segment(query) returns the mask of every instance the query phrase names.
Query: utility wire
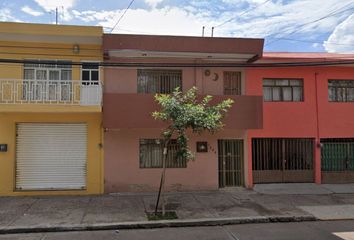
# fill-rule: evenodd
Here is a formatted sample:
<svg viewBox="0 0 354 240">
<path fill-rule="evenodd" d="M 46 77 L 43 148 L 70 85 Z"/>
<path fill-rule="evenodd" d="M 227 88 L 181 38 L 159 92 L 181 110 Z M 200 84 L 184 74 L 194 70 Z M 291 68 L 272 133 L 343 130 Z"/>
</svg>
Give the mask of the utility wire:
<svg viewBox="0 0 354 240">
<path fill-rule="evenodd" d="M 120 22 L 123 18 L 128 10 L 131 6 L 133 4 L 134 0 L 131 0 L 131 1 L 123 13 L 113 27 L 110 32 L 111 34 L 112 32 Z"/>
<path fill-rule="evenodd" d="M 253 7 L 248 9 L 235 17 L 233 17 L 227 20 L 220 24 L 215 26 L 214 28 L 220 27 L 224 25 L 229 22 L 230 22 L 235 19 L 242 16 L 247 13 L 258 8 L 259 7 L 271 1 L 272 0 L 268 0 L 264 1 L 264 2 Z"/>
<path fill-rule="evenodd" d="M 123 62 L 125 63 L 117 62 L 96 62 L 91 64 L 98 65 L 104 67 L 127 67 L 131 68 L 142 67 L 150 67 L 155 68 L 159 67 L 168 68 L 172 68 L 207 67 L 244 67 L 248 68 L 259 67 L 265 68 L 280 67 L 297 67 L 302 66 L 306 67 L 315 66 L 322 66 L 345 65 L 354 65 L 354 60 L 353 58 L 345 60 L 331 59 L 327 58 L 327 61 L 297 62 L 286 62 L 264 63 L 205 63 L 167 63 L 169 62 L 161 63 L 132 62 Z M 0 59 L 0 64 L 41 64 L 54 65 L 59 63 L 53 63 L 53 61 L 47 60 L 33 60 L 11 59 Z M 82 62 L 60 62 L 60 65 L 77 66 L 82 66 L 88 63 Z"/>
<path fill-rule="evenodd" d="M 354 9 L 354 7 L 343 9 L 345 10 L 340 10 L 352 4 L 353 2 L 350 3 L 336 10 L 331 12 L 331 13 L 320 18 L 300 25 L 293 28 L 294 30 L 289 33 L 284 33 L 288 36 L 293 34 L 302 30 L 301 28 L 302 28 L 305 26 L 318 22 L 330 17 L 340 14 L 347 11 L 352 10 Z M 265 46 L 267 46 L 276 42 L 280 40 L 275 40 L 266 44 Z M 280 35 L 279 33 L 275 33 L 268 36 L 266 37 L 270 37 L 276 35 Z"/>
<path fill-rule="evenodd" d="M 278 37 L 280 38 L 274 37 L 272 38 L 274 39 L 281 40 L 290 41 L 301 42 L 305 43 L 309 43 L 316 44 L 316 43 L 321 44 L 325 41 L 327 40 L 323 40 L 322 42 L 317 42 L 305 40 L 298 39 L 286 38 Z M 328 42 L 326 43 L 335 45 L 348 46 L 353 46 L 353 44 L 345 44 L 333 42 Z"/>
</svg>

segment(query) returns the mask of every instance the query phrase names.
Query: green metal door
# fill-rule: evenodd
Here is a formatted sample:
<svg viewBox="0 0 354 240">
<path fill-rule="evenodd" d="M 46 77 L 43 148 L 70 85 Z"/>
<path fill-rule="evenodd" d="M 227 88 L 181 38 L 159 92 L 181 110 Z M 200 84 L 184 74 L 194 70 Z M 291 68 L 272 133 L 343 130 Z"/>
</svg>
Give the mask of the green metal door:
<svg viewBox="0 0 354 240">
<path fill-rule="evenodd" d="M 219 188 L 225 187 L 242 186 L 244 185 L 244 165 L 243 163 L 244 159 L 243 140 L 218 140 L 218 159 L 219 165 L 218 163 L 219 169 Z"/>
<path fill-rule="evenodd" d="M 322 182 L 327 183 L 339 183 L 354 182 L 354 139 L 325 139 L 321 140 L 322 145 L 321 150 L 321 160 L 322 178 Z"/>
</svg>

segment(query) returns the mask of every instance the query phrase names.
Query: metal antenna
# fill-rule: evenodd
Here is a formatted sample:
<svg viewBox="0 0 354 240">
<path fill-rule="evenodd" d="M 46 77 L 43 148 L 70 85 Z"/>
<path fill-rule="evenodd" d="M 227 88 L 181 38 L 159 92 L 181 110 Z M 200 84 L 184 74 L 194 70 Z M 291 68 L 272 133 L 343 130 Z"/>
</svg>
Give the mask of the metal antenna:
<svg viewBox="0 0 354 240">
<path fill-rule="evenodd" d="M 56 7 L 56 12 L 55 10 L 56 18 L 56 25 L 58 25 L 58 7 Z"/>
<path fill-rule="evenodd" d="M 205 30 L 205 26 L 203 26 L 202 29 L 202 37 L 204 37 Z"/>
<path fill-rule="evenodd" d="M 214 27 L 212 27 L 211 36 L 212 38 L 214 34 Z"/>
</svg>

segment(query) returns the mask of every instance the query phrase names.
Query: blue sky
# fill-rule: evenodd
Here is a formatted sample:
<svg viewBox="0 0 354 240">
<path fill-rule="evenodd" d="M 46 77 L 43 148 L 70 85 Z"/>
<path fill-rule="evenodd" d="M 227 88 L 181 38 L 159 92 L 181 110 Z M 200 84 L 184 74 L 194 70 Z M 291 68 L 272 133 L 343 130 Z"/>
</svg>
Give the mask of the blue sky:
<svg viewBox="0 0 354 240">
<path fill-rule="evenodd" d="M 266 39 L 265 51 L 331 52 L 354 53 L 354 0 L 219 0 L 135 0 L 123 18 L 112 32 L 117 33 L 144 34 L 184 35 L 193 36 L 200 36 L 204 25 L 206 35 L 210 36 L 212 27 L 215 27 L 214 36 L 219 37 L 254 37 Z M 113 27 L 131 1 L 132 0 L 0 0 L 0 21 L 14 21 L 44 23 L 55 23 L 55 7 L 59 8 L 59 24 L 87 25 L 98 25 L 103 26 L 106 32 L 110 32 Z"/>
</svg>

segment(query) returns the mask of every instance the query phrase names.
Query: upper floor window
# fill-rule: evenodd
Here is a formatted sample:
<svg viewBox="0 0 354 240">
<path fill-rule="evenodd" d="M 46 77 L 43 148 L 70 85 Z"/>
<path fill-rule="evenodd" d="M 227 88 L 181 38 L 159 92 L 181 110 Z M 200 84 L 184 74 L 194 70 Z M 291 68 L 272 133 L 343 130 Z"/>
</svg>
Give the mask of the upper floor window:
<svg viewBox="0 0 354 240">
<path fill-rule="evenodd" d="M 163 154 L 163 144 L 161 139 L 140 139 L 140 168 L 162 168 Z M 169 143 L 168 154 L 166 165 L 167 168 L 187 168 L 187 162 L 185 158 L 178 158 L 177 155 L 178 146 L 177 141 L 174 139 Z"/>
<path fill-rule="evenodd" d="M 264 79 L 263 82 L 263 89 L 264 101 L 269 101 L 274 102 L 279 101 L 287 101 L 298 102 L 303 101 L 303 80 L 301 79 Z"/>
<path fill-rule="evenodd" d="M 98 85 L 99 83 L 99 64 L 95 62 L 86 62 L 82 63 L 81 76 L 82 74 L 82 84 L 85 85 Z"/>
<path fill-rule="evenodd" d="M 224 93 L 226 95 L 241 95 L 241 72 L 239 72 L 225 71 L 223 74 Z"/>
<path fill-rule="evenodd" d="M 22 99 L 26 100 L 47 101 L 67 101 L 71 99 L 70 92 L 71 94 L 72 72 L 72 67 L 70 61 L 60 61 L 46 60 L 46 64 L 40 63 L 24 63 L 24 81 L 22 89 Z"/>
<path fill-rule="evenodd" d="M 71 62 L 69 61 L 45 61 L 48 63 L 44 64 L 30 63 L 25 63 L 24 66 L 24 79 L 27 80 L 46 80 L 55 81 L 64 80 L 62 81 L 68 80 L 72 80 L 72 69 Z"/>
<path fill-rule="evenodd" d="M 182 70 L 169 70 L 139 69 L 137 75 L 138 93 L 160 93 L 167 94 L 171 93 L 178 87 L 182 90 Z"/>
<path fill-rule="evenodd" d="M 330 102 L 354 102 L 354 80 L 328 80 L 328 98 Z"/>
</svg>

